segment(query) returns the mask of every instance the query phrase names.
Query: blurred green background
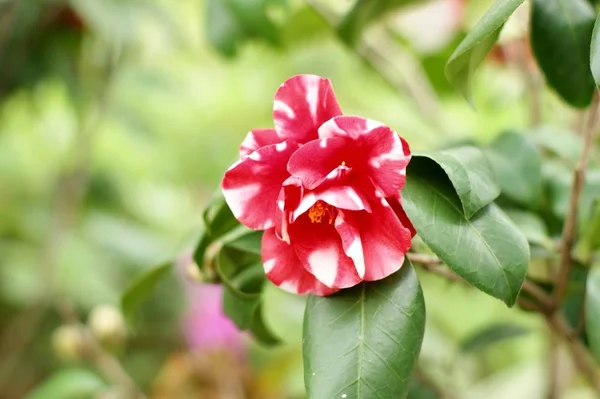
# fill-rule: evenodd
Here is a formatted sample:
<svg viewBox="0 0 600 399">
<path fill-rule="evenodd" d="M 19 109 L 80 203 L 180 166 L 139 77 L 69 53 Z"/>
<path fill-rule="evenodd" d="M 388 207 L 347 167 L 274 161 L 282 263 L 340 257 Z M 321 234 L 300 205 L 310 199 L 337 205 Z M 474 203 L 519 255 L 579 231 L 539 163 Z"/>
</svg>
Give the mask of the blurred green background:
<svg viewBox="0 0 600 399">
<path fill-rule="evenodd" d="M 269 285 L 266 294 L 266 321 L 286 343 L 273 349 L 262 348 L 245 335 L 235 333 L 218 313 L 219 295 L 202 295 L 211 289 L 194 282 L 188 259 L 200 230 L 202 209 L 219 184 L 224 170 L 237 158 L 237 147 L 251 127 L 272 127 L 271 111 L 274 91 L 288 76 L 310 72 L 331 79 L 344 113 L 360 115 L 385 122 L 408 140 L 414 150 L 436 148 L 463 141 L 487 142 L 502 131 L 525 129 L 532 123 L 528 91 L 540 77 L 512 53 L 525 41 L 527 9 L 522 9 L 507 23 L 499 46 L 474 81 L 476 112 L 449 85 L 442 74 L 445 62 L 463 36 L 492 1 L 440 0 L 411 4 L 370 23 L 359 44 L 348 44 L 331 26 L 354 5 L 348 0 L 71 0 L 1 0 L 0 11 L 0 398 L 125 398 L 115 386 L 124 373 L 150 398 L 304 398 L 300 349 L 303 298 L 288 295 Z M 436 383 L 461 398 L 543 398 L 547 380 L 545 352 L 550 338 L 541 320 L 466 287 L 456 286 L 425 272 L 421 275 L 427 306 L 427 329 L 416 384 Z M 118 311 L 122 292 L 139 273 L 174 257 L 179 270 L 158 284 L 142 305 L 134 323 L 126 326 Z M 538 100 L 544 121 L 569 128 L 579 117 L 545 89 Z M 568 383 L 568 398 L 593 398 L 566 362 L 562 373 Z M 415 384 L 413 398 L 437 397 L 434 391 Z M 81 331 L 90 332 L 94 338 L 81 338 Z M 103 347 L 89 349 L 90 339 Z"/>
</svg>

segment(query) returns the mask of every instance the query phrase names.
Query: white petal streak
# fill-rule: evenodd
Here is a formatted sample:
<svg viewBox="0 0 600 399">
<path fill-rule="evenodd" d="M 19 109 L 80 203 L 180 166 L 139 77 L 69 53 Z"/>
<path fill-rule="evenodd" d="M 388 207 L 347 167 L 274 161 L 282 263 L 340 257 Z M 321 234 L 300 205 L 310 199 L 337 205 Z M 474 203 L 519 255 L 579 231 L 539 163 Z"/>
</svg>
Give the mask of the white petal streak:
<svg viewBox="0 0 600 399">
<path fill-rule="evenodd" d="M 276 259 L 274 258 L 267 261 L 263 263 L 264 270 L 266 274 L 270 273 L 272 271 L 276 264 Z"/>
<path fill-rule="evenodd" d="M 240 218 L 244 214 L 247 209 L 247 205 L 249 201 L 258 195 L 261 187 L 261 185 L 257 183 L 253 183 L 240 187 L 228 189 L 223 189 L 223 193 L 227 203 L 236 218 Z"/>
<path fill-rule="evenodd" d="M 327 286 L 331 287 L 335 282 L 338 270 L 338 262 L 339 258 L 337 249 L 333 247 L 329 248 L 323 248 L 315 250 L 309 255 L 308 262 L 310 266 L 312 274 L 320 281 Z"/>
<path fill-rule="evenodd" d="M 360 239 L 357 236 L 354 241 L 350 245 L 346 251 L 345 251 L 348 256 L 353 259 L 356 269 L 358 274 L 361 279 L 365 276 L 365 265 L 364 256 Z"/>
<path fill-rule="evenodd" d="M 310 76 L 303 76 L 303 83 L 306 88 L 306 100 L 308 104 L 310 113 L 314 122 L 317 120 L 317 108 L 319 96 L 320 79 L 316 79 Z"/>
<path fill-rule="evenodd" d="M 295 117 L 295 113 L 293 109 L 287 104 L 284 102 L 280 100 L 275 100 L 274 103 L 274 111 L 280 111 L 286 114 L 286 116 L 290 119 L 294 119 Z"/>
</svg>

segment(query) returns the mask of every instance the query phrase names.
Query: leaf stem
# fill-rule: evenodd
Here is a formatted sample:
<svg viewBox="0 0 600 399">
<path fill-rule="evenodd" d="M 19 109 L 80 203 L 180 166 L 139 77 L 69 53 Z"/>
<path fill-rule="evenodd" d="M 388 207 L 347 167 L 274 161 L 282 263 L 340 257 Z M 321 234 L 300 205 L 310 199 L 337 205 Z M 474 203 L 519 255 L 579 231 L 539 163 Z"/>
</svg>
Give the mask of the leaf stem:
<svg viewBox="0 0 600 399">
<path fill-rule="evenodd" d="M 572 260 L 571 253 L 574 245 L 577 222 L 579 201 L 585 180 L 585 170 L 587 166 L 590 151 L 592 146 L 593 138 L 597 126 L 600 98 L 597 90 L 594 94 L 593 100 L 583 132 L 584 144 L 580 157 L 574 170 L 571 191 L 569 207 L 569 211 L 563 227 L 561 246 L 561 257 L 558 271 L 555 279 L 554 298 L 554 306 L 557 307 L 561 302 L 565 294 L 566 287 L 572 267 Z"/>
</svg>

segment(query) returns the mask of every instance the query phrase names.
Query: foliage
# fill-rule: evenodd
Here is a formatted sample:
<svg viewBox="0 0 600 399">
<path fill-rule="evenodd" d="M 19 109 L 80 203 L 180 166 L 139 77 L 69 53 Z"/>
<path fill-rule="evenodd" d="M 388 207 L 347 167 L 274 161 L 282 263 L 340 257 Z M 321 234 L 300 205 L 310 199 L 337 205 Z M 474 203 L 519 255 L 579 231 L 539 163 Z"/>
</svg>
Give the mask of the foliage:
<svg viewBox="0 0 600 399">
<path fill-rule="evenodd" d="M 439 19 L 449 13 L 410 14 L 425 1 L 200 0 L 170 1 L 0 1 L 0 59 L 0 123 L 0 359 L 0 398 L 92 397 L 133 385 L 152 396 L 177 397 L 186 389 L 200 397 L 223 385 L 222 374 L 248 398 L 433 398 L 447 394 L 458 397 L 540 397 L 553 376 L 534 368 L 548 356 L 548 329 L 576 358 L 575 366 L 587 382 L 567 376 L 560 393 L 599 389 L 598 365 L 600 354 L 600 278 L 598 274 L 600 174 L 596 134 L 600 65 L 597 2 L 585 0 L 432 1 L 463 8 L 448 29 Z M 216 187 L 248 128 L 269 125 L 273 92 L 284 79 L 296 73 L 315 73 L 332 79 L 347 114 L 363 114 L 391 125 L 410 143 L 413 153 L 401 202 L 418 233 L 400 271 L 381 281 L 369 282 L 327 297 L 296 297 L 279 292 L 265 277 L 261 257 L 261 234 L 239 225 Z M 186 363 L 194 329 L 181 326 L 200 300 L 194 292 L 198 282 L 222 286 L 219 311 L 251 338 L 239 360 L 234 347 L 215 347 L 203 354 L 212 366 Z M 98 305 L 119 305 L 130 326 L 127 339 L 112 349 L 96 341 L 85 316 Z M 86 356 L 74 335 L 50 351 L 53 332 L 75 325 L 90 336 L 98 357 Z M 79 360 L 77 367 L 61 358 L 61 349 Z M 474 114 L 463 98 L 479 110 Z"/>
</svg>

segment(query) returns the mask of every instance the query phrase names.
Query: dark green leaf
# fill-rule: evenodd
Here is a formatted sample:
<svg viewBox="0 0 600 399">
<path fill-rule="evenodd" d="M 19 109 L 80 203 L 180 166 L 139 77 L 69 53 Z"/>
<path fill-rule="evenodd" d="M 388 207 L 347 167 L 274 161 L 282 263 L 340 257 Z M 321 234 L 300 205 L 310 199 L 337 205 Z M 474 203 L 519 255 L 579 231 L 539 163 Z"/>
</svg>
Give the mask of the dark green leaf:
<svg viewBox="0 0 600 399">
<path fill-rule="evenodd" d="M 447 177 L 438 165 L 425 158 L 415 158 L 408 166 L 406 186 L 403 191 L 403 206 L 421 238 L 451 269 L 471 284 L 488 294 L 502 300 L 509 306 L 513 305 L 524 281 L 529 260 L 529 247 L 525 237 L 503 212 L 493 203 L 478 211 L 469 221 L 462 211 L 460 201 Z"/>
<path fill-rule="evenodd" d="M 402 6 L 417 2 L 417 0 L 356 0 L 352 8 L 346 14 L 338 27 L 338 33 L 343 41 L 352 46 L 356 44 L 364 28 L 374 21 L 391 11 Z"/>
<path fill-rule="evenodd" d="M 548 83 L 564 100 L 573 106 L 583 108 L 590 104 L 595 86 L 593 77 L 590 68 L 590 46 L 593 28 L 597 14 L 593 7 L 585 0 L 533 0 L 532 5 L 530 33 L 531 46 L 538 63 L 545 76 Z"/>
<path fill-rule="evenodd" d="M 584 310 L 584 302 L 586 287 L 586 283 L 588 275 L 589 269 L 575 260 L 574 262 L 565 291 L 565 296 L 560 306 L 560 309 L 569 325 L 575 330 L 577 330 Z"/>
<path fill-rule="evenodd" d="M 600 22 L 600 14 L 596 20 L 593 31 L 590 49 L 590 63 L 591 71 L 597 86 L 600 86 Z"/>
<path fill-rule="evenodd" d="M 106 383 L 96 374 L 86 369 L 72 368 L 57 371 L 45 380 L 26 396 L 26 399 L 86 399 L 94 397 L 102 390 L 107 388 Z"/>
<path fill-rule="evenodd" d="M 242 235 L 227 243 L 226 245 L 231 248 L 251 254 L 260 255 L 261 253 L 261 249 L 262 231 L 253 231 L 249 230 L 249 231 Z"/>
<path fill-rule="evenodd" d="M 571 193 L 573 171 L 563 165 L 545 162 L 544 167 L 544 173 L 549 189 L 549 198 L 551 202 L 552 211 L 560 218 L 565 218 L 568 212 Z M 579 208 L 578 226 L 586 226 L 592 215 L 593 205 L 595 200 L 600 197 L 600 169 L 589 169 L 585 176 L 585 183 L 582 190 L 578 207 Z"/>
<path fill-rule="evenodd" d="M 205 259 L 204 259 L 207 248 L 215 241 L 234 230 L 237 227 L 241 225 L 235 218 L 220 192 L 218 192 L 213 198 L 203 213 L 204 229 L 194 253 L 194 261 L 203 269 Z"/>
<path fill-rule="evenodd" d="M 542 218 L 534 213 L 517 209 L 504 209 L 504 211 L 507 215 L 526 237 L 530 244 L 538 245 L 551 251 L 554 249 L 554 244 L 552 240 L 548 235 L 547 228 Z"/>
<path fill-rule="evenodd" d="M 410 388 L 408 394 L 406 398 L 409 399 L 441 399 L 434 388 L 431 387 L 424 382 L 417 378 L 415 378 L 411 381 Z"/>
<path fill-rule="evenodd" d="M 597 361 L 600 361 L 600 269 L 595 268 L 590 271 L 587 285 L 585 307 L 585 320 L 588 343 Z"/>
<path fill-rule="evenodd" d="M 438 151 L 421 152 L 414 154 L 414 157 L 426 157 L 437 163 L 444 171 L 450 180 L 460 199 L 464 213 L 467 218 L 471 218 L 476 212 L 493 201 L 500 194 L 500 190 L 496 184 L 492 170 L 486 157 L 478 148 L 465 146 L 446 150 Z"/>
<path fill-rule="evenodd" d="M 461 342 L 460 349 L 463 352 L 476 352 L 508 339 L 519 337 L 527 334 L 531 331 L 522 326 L 513 324 L 494 324 L 474 333 Z"/>
<path fill-rule="evenodd" d="M 266 280 L 263 268 L 259 256 L 231 247 L 227 244 L 219 253 L 217 267 L 217 271 L 224 286 L 223 301 L 223 311 L 241 330 L 250 330 L 258 341 L 266 345 L 275 345 L 281 341 L 273 334 L 265 324 L 262 314 L 262 290 Z"/>
<path fill-rule="evenodd" d="M 447 80 L 463 94 L 468 101 L 472 104 L 471 83 L 472 76 L 487 54 L 497 40 L 503 25 L 506 21 L 524 0 L 496 0 L 493 5 L 459 45 L 446 64 L 445 73 Z"/>
<path fill-rule="evenodd" d="M 506 132 L 495 139 L 490 145 L 486 153 L 490 161 L 502 194 L 521 205 L 533 209 L 539 209 L 541 205 L 542 193 L 541 157 L 537 150 L 526 138 L 523 134 L 512 132 Z"/>
<path fill-rule="evenodd" d="M 121 300 L 121 307 L 123 315 L 130 324 L 134 323 L 135 314 L 138 308 L 143 302 L 153 291 L 157 284 L 165 277 L 172 267 L 172 263 L 170 261 L 145 271 L 132 281 L 130 285 L 126 289 L 122 295 Z"/>
<path fill-rule="evenodd" d="M 581 262 L 588 263 L 592 256 L 592 253 L 600 248 L 600 199 L 596 199 L 593 204 L 593 208 L 590 219 L 585 221 L 582 231 L 581 237 L 580 237 L 574 250 L 576 256 Z"/>
<path fill-rule="evenodd" d="M 328 297 L 309 296 L 305 312 L 303 350 L 305 383 L 308 397 L 312 399 L 344 398 L 349 399 L 386 398 L 405 398 L 408 392 L 410 377 L 416 364 L 423 337 L 425 321 L 425 304 L 417 276 L 411 264 L 407 259 L 400 271 L 381 281 L 362 284 L 351 289 L 347 289 Z"/>
</svg>

